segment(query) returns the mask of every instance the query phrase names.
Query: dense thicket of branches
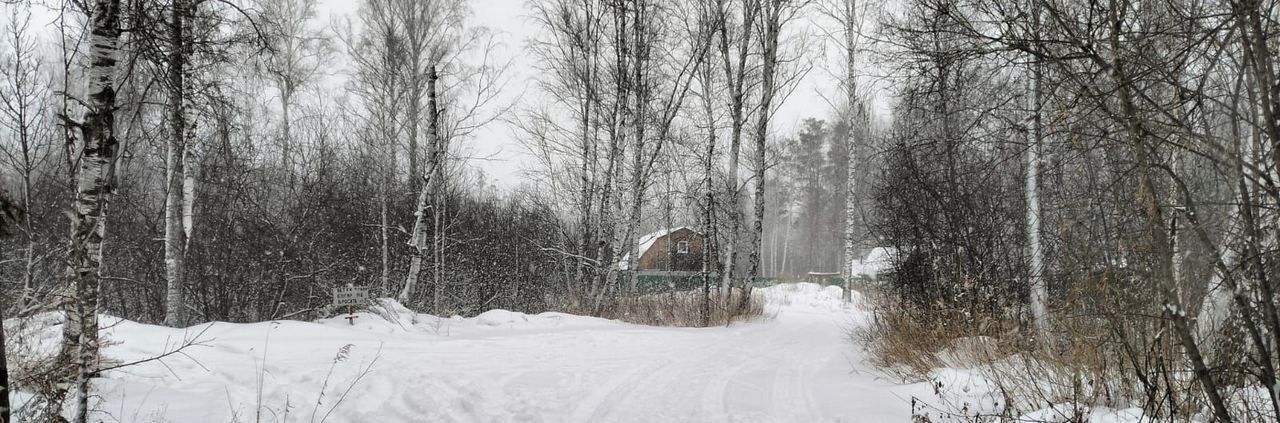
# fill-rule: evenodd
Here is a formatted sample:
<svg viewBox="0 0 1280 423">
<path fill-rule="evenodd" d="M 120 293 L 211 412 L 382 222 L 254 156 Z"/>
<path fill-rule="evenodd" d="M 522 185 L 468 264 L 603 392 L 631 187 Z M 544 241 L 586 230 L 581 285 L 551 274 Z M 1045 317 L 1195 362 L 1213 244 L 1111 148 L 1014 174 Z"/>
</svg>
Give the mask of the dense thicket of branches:
<svg viewBox="0 0 1280 423">
<path fill-rule="evenodd" d="M 726 295 L 731 285 L 742 290 L 769 270 L 763 252 L 768 186 L 764 181 L 773 170 L 767 159 L 773 148 L 770 118 L 798 73 L 796 56 L 800 46 L 790 28 L 807 2 L 772 0 L 728 0 L 697 2 L 657 0 L 602 1 L 594 0 L 548 0 L 530 2 L 540 34 L 531 45 L 543 74 L 537 79 L 545 100 L 529 106 L 518 120 L 528 147 L 540 164 L 539 187 L 563 199 L 557 207 L 570 220 L 563 242 L 549 247 L 560 254 L 572 307 L 595 313 L 613 298 L 628 291 L 638 257 L 638 240 L 643 233 L 672 225 L 696 227 L 710 236 L 716 255 L 706 257 L 704 305 L 709 308 L 710 285 L 717 284 Z"/>
<path fill-rule="evenodd" d="M 411 146 L 410 126 L 427 127 L 422 118 L 391 117 L 376 126 L 378 104 L 404 109 L 416 80 L 400 63 L 381 63 L 406 94 L 380 98 L 380 93 L 354 88 L 355 96 L 335 97 L 318 83 L 321 78 L 361 78 L 323 64 L 343 57 L 332 40 L 355 40 L 374 28 L 366 24 L 353 25 L 348 38 L 317 19 L 314 0 L 264 0 L 253 2 L 167 2 L 135 0 L 122 5 L 121 26 L 135 29 L 124 34 L 121 52 L 126 67 L 115 74 L 115 134 L 121 145 L 114 162 L 102 271 L 100 312 L 147 322 L 162 322 L 175 306 L 183 308 L 171 322 L 252 321 L 289 317 L 319 317 L 318 309 L 331 302 L 330 288 L 347 284 L 370 286 L 374 295 L 395 295 L 404 279 L 412 249 L 407 245 L 423 177 L 396 163 L 428 163 L 428 147 Z M 473 313 L 494 307 L 543 311 L 556 288 L 544 246 L 559 238 L 559 219 L 540 197 L 520 193 L 496 194 L 456 158 L 458 144 L 487 119 L 482 109 L 502 83 L 502 66 L 482 53 L 492 47 L 491 38 L 461 22 L 467 11 L 457 2 L 402 1 L 364 7 L 362 14 L 388 20 L 387 31 L 366 36 L 395 46 L 394 57 L 406 57 L 412 40 L 421 50 L 421 66 L 439 68 L 442 136 L 454 142 L 443 144 L 436 209 L 441 224 L 428 230 L 438 241 L 439 255 L 428 261 L 423 272 L 440 269 L 444 291 L 421 290 L 410 297 L 411 306 L 434 303 L 434 292 L 446 293 L 444 313 Z M 6 4 L 3 11 L 16 17 L 5 32 L 3 87 L 3 127 L 4 174 L 16 189 L 15 202 L 31 210 L 3 246 L 6 259 L 0 269 L 6 309 L 23 316 L 58 307 L 65 291 L 68 180 L 79 153 L 69 156 L 63 142 L 81 142 L 60 129 L 65 121 L 48 106 L 62 104 L 64 91 L 72 118 L 81 101 L 83 49 L 75 19 L 93 11 L 70 3 L 64 9 L 65 64 L 45 47 L 51 40 L 27 22 L 28 4 Z M 165 294 L 178 271 L 178 302 Z M 403 7 L 416 6 L 417 22 Z M 357 67 L 378 64 L 354 59 Z M 385 271 L 391 277 L 389 286 L 379 276 Z M 176 253 L 181 263 L 165 265 Z M 177 147 L 177 160 L 165 156 Z"/>
<path fill-rule="evenodd" d="M 1275 385 L 1280 321 L 1277 311 L 1277 171 L 1280 167 L 1279 74 L 1274 62 L 1280 38 L 1280 9 L 1268 1 L 1079 2 L 1047 0 L 1014 3 L 980 0 L 911 0 L 884 22 L 885 59 L 899 76 L 901 99 L 892 131 L 884 137 L 884 174 L 877 197 L 877 230 L 897 251 L 897 275 L 887 287 L 912 318 L 928 322 L 943 316 L 963 316 L 965 324 L 949 336 L 999 333 L 1023 308 L 1035 280 L 1028 251 L 1027 199 L 1037 198 L 1044 207 L 1039 216 L 1050 311 L 1033 347 L 1048 361 L 1070 361 L 1069 373 L 1045 377 L 1093 381 L 1097 386 L 1076 391 L 1080 401 L 1140 406 L 1158 418 L 1176 419 L 1203 412 L 1220 421 L 1261 421 L 1280 416 L 1280 396 Z M 1040 165 L 1039 182 L 1022 187 L 1028 166 L 1026 157 Z"/>
<path fill-rule="evenodd" d="M 532 311 L 554 306 L 598 313 L 629 288 L 619 262 L 636 260 L 639 236 L 660 226 L 700 226 L 726 246 L 724 257 L 712 257 L 706 273 L 741 287 L 760 275 L 778 272 L 773 248 L 779 234 L 760 208 L 753 217 L 747 205 L 782 185 L 752 181 L 774 180 L 770 116 L 795 81 L 798 49 L 785 25 L 796 19 L 804 3 L 748 0 L 688 3 L 661 1 L 531 3 L 532 17 L 547 30 L 532 46 L 550 73 L 540 81 L 551 95 L 518 119 L 551 178 L 497 195 L 459 158 L 472 131 L 502 115 L 508 106 L 496 103 L 506 65 L 494 62 L 492 34 L 469 23 L 468 3 L 459 1 L 368 0 L 349 22 L 319 22 L 315 0 L 193 1 L 130 0 L 119 3 L 120 67 L 111 73 L 114 148 L 103 184 L 106 245 L 98 272 L 102 297 L 90 309 L 141 321 L 180 325 L 213 320 L 247 321 L 320 315 L 333 287 L 352 283 L 440 314 L 478 312 L 493 305 Z M 98 6 L 69 2 L 53 11 L 60 18 L 58 40 L 23 25 L 31 4 L 4 5 L 16 17 L 5 33 L 4 110 L 4 175 L 19 188 L 15 199 L 31 212 L 4 249 L 21 253 L 0 265 L 0 289 L 20 300 L 6 306 L 21 316 L 69 305 L 64 277 L 68 223 L 64 213 L 83 154 L 76 116 L 83 113 L 86 54 L 79 20 L 99 12 Z"/>
</svg>

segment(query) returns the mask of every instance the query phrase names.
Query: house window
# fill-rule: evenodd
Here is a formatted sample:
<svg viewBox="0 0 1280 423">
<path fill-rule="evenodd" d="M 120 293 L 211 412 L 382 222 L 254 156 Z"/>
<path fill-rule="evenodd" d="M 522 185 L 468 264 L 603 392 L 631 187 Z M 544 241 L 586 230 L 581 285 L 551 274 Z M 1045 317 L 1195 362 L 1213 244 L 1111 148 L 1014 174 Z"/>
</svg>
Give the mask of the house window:
<svg viewBox="0 0 1280 423">
<path fill-rule="evenodd" d="M 689 251 L 690 241 L 679 241 L 677 244 L 677 254 L 687 254 Z"/>
</svg>

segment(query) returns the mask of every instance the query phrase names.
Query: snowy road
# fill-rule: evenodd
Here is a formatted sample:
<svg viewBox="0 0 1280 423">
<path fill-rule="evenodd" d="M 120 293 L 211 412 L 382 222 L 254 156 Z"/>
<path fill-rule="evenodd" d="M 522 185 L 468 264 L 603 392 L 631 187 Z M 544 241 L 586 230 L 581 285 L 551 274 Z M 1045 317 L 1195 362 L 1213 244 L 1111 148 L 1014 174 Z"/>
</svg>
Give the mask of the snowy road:
<svg viewBox="0 0 1280 423">
<path fill-rule="evenodd" d="M 840 305 L 838 289 L 821 290 L 812 285 L 771 287 L 769 311 L 777 316 L 767 321 L 704 329 L 655 328 L 554 313 L 533 316 L 497 311 L 471 319 L 445 319 L 402 313 L 392 323 L 371 315 L 362 316 L 354 327 L 341 320 L 321 324 L 290 322 L 239 325 L 218 323 L 203 334 L 206 346 L 191 349 L 189 355 L 109 372 L 98 386 L 104 397 L 99 406 L 104 421 L 155 421 L 454 422 L 895 422 L 909 419 L 909 393 L 867 369 L 859 349 L 846 339 L 846 330 L 861 315 Z M 154 355 L 183 338 L 183 331 L 120 321 L 108 334 L 115 343 L 106 354 L 126 361 Z M 344 346 L 347 356 L 334 362 Z"/>
</svg>

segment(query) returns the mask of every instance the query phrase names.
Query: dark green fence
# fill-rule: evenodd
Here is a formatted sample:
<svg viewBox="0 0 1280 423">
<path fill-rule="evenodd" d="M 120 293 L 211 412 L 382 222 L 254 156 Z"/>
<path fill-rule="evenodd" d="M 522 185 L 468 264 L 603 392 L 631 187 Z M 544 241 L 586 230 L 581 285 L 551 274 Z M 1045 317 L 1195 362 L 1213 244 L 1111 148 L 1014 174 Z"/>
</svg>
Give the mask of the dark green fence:
<svg viewBox="0 0 1280 423">
<path fill-rule="evenodd" d="M 697 290 L 702 288 L 702 274 L 698 272 L 689 272 L 641 271 L 636 274 L 636 283 L 633 292 L 640 295 L 665 292 Z M 774 277 L 758 277 L 751 283 L 752 287 L 761 288 L 784 283 L 809 282 L 827 286 L 844 286 L 844 279 L 838 275 L 822 274 L 813 275 Z M 629 283 L 631 274 L 627 271 L 618 275 L 621 286 L 628 290 L 633 286 Z M 714 272 L 710 274 L 712 287 L 719 286 L 720 278 L 719 274 Z M 866 283 L 865 278 L 858 277 L 854 281 Z"/>
<path fill-rule="evenodd" d="M 634 292 L 642 295 L 662 292 L 687 291 L 698 289 L 702 287 L 702 272 L 658 272 L 646 271 L 637 273 Z M 629 282 L 631 274 L 625 272 L 619 275 L 621 286 L 629 288 L 633 285 Z M 710 273 L 711 286 L 718 286 L 719 277 L 718 273 Z"/>
</svg>

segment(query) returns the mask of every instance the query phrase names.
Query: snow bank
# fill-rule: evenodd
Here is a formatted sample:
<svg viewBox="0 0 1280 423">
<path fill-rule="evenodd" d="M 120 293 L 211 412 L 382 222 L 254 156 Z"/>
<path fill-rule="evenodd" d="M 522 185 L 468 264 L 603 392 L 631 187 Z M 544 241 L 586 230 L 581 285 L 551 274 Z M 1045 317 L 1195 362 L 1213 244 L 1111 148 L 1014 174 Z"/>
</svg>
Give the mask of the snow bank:
<svg viewBox="0 0 1280 423">
<path fill-rule="evenodd" d="M 621 326 L 631 326 L 626 323 L 599 318 L 552 312 L 546 312 L 533 315 L 501 309 L 489 310 L 469 319 L 459 316 L 443 317 L 413 311 L 393 299 L 381 298 L 373 301 L 371 305 L 356 312 L 354 322 L 349 322 L 345 313 L 334 317 L 317 320 L 318 324 L 335 328 L 342 328 L 377 334 L 411 334 L 429 336 L 454 336 L 491 335 L 523 331 L 528 332 Z"/>
<path fill-rule="evenodd" d="M 480 314 L 475 317 L 476 322 L 480 325 L 487 326 L 501 326 L 519 323 L 525 323 L 529 322 L 529 316 L 523 313 L 508 311 L 507 310 L 495 309 Z"/>
<path fill-rule="evenodd" d="M 957 339 L 939 354 L 945 367 L 932 370 L 925 381 L 913 384 L 913 413 L 934 422 L 986 421 L 975 416 L 1004 416 L 1009 409 L 1015 410 L 1012 421 L 1052 423 L 1056 422 L 1135 423 L 1150 421 L 1140 408 L 1126 408 L 1118 409 L 1092 404 L 1071 403 L 1071 392 L 1066 392 L 1052 381 L 1063 379 L 1050 367 L 1018 354 L 995 359 L 991 354 L 995 352 L 995 339 L 981 336 Z M 1011 375 L 1020 378 L 1012 382 L 1006 381 L 1004 388 L 995 381 Z M 1200 422 L 1204 419 L 1192 418 L 1192 422 Z"/>
<path fill-rule="evenodd" d="M 892 271 L 892 258 L 896 254 L 896 250 L 888 247 L 875 247 L 868 253 L 866 257 L 855 259 L 851 262 L 851 273 L 865 277 L 877 277 L 879 274 Z"/>
<path fill-rule="evenodd" d="M 754 289 L 752 291 L 764 296 L 766 307 L 787 307 L 827 311 L 841 311 L 849 308 L 848 304 L 843 300 L 843 289 L 836 286 L 824 286 L 806 282 L 804 283 L 789 283 Z M 854 292 L 855 297 L 860 293 Z"/>
</svg>

